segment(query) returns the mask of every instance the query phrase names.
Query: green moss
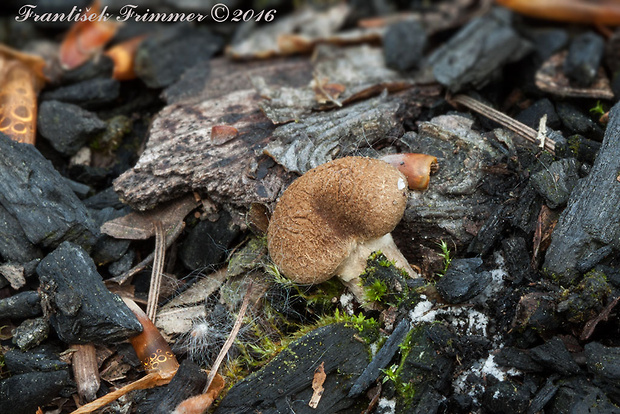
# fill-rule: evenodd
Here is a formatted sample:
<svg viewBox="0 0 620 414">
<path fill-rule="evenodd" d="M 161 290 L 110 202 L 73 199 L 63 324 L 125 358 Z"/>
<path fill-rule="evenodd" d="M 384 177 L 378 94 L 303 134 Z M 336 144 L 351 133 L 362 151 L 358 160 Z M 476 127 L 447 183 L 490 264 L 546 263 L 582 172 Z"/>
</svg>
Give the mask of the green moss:
<svg viewBox="0 0 620 414">
<path fill-rule="evenodd" d="M 374 252 L 368 257 L 366 269 L 360 276 L 365 294 L 365 299 L 370 303 L 376 303 L 386 306 L 393 306 L 397 307 L 409 294 L 409 289 L 406 282 L 407 274 L 401 269 L 395 266 L 394 262 L 389 260 L 380 252 Z"/>
</svg>

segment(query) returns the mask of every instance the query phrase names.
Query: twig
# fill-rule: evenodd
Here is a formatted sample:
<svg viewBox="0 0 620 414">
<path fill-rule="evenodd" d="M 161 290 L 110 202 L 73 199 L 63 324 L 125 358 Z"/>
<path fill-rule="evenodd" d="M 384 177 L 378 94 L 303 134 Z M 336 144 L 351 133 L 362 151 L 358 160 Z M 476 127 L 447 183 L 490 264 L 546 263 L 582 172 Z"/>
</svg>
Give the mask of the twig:
<svg viewBox="0 0 620 414">
<path fill-rule="evenodd" d="M 249 304 L 251 290 L 253 286 L 253 282 L 250 280 L 241 306 L 238 313 L 237 318 L 226 341 L 222 347 L 209 373 L 203 393 L 206 393 L 213 380 L 217 374 L 219 368 L 229 350 L 237 336 L 241 326 L 243 318 Z"/>
<path fill-rule="evenodd" d="M 151 321 L 155 321 L 156 314 L 159 296 L 161 285 L 161 281 L 164 264 L 165 253 L 166 249 L 165 243 L 166 237 L 161 220 L 156 220 L 154 224 L 155 230 L 155 236 L 156 242 L 154 255 L 154 259 L 149 290 L 147 307 L 146 312 L 148 317 Z"/>
<path fill-rule="evenodd" d="M 482 103 L 471 97 L 460 94 L 447 99 L 452 103 L 460 104 L 500 124 L 506 128 L 513 131 L 525 139 L 535 144 L 539 144 L 540 142 L 537 131 L 522 123 L 508 116 L 501 112 Z M 554 141 L 548 137 L 544 141 L 544 148 L 553 154 L 555 154 L 555 141 Z"/>
<path fill-rule="evenodd" d="M 109 280 L 118 284 L 122 285 L 129 280 L 132 276 L 136 274 L 148 266 L 154 259 L 155 254 L 151 253 L 143 260 L 131 269 L 128 271 L 116 277 L 109 279 Z M 166 238 L 166 249 L 179 237 L 185 227 L 185 223 L 181 221 L 174 227 L 170 233 Z"/>
</svg>

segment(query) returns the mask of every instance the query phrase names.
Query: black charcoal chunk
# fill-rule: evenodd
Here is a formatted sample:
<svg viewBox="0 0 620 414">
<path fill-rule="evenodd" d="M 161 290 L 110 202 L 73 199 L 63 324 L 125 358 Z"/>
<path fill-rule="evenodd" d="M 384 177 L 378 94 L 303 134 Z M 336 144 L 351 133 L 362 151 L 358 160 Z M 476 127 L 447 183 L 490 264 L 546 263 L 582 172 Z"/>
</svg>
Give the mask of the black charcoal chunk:
<svg viewBox="0 0 620 414">
<path fill-rule="evenodd" d="M 553 104 L 548 98 L 544 98 L 537 101 L 521 112 L 516 117 L 517 120 L 538 131 L 540 123 L 540 119 L 545 115 L 547 116 L 546 125 L 548 128 L 557 129 L 561 127 L 561 122 Z"/>
<path fill-rule="evenodd" d="M 577 377 L 563 383 L 545 412 L 552 414 L 575 413 L 602 414 L 618 414 L 619 411 L 618 406 L 612 403 L 603 390 L 592 384 L 586 379 L 582 377 Z"/>
<path fill-rule="evenodd" d="M 319 328 L 307 334 L 290 345 L 260 370 L 243 379 L 231 388 L 215 410 L 216 414 L 229 413 L 248 414 L 258 412 L 275 414 L 279 412 L 290 412 L 290 404 L 295 401 L 304 401 L 304 404 L 294 403 L 294 411 L 299 414 L 324 414 L 338 412 L 351 405 L 354 401 L 346 397 L 357 376 L 369 363 L 368 346 L 354 338 L 359 334 L 358 329 L 347 327 L 339 323 Z M 315 370 L 323 361 L 326 378 L 323 386 L 325 390 L 316 409 L 310 408 L 307 403 L 313 392 L 311 386 Z"/>
<path fill-rule="evenodd" d="M 40 344 L 48 337 L 49 331 L 49 327 L 47 319 L 41 316 L 40 318 L 28 319 L 22 322 L 18 327 L 13 330 L 13 335 L 12 342 L 23 350 L 27 350 Z"/>
<path fill-rule="evenodd" d="M 468 259 L 459 259 L 453 260 L 445 275 L 437 282 L 436 287 L 438 292 L 447 303 L 463 303 L 481 293 L 491 281 L 491 276 L 490 272 L 477 270 L 482 264 L 482 259 L 478 258 L 470 258 Z"/>
<path fill-rule="evenodd" d="M 445 44 L 434 52 L 429 58 L 429 63 L 433 68 L 433 73 L 437 81 L 445 86 L 453 93 L 471 87 L 477 90 L 492 80 L 495 73 L 508 63 L 517 61 L 527 54 L 531 49 L 530 43 L 524 39 L 511 26 L 512 15 L 505 9 L 495 9 L 491 12 L 471 21 Z"/>
<path fill-rule="evenodd" d="M 119 260 L 127 251 L 132 241 L 123 239 L 118 239 L 101 233 L 92 251 L 91 256 L 97 265 L 100 266 Z M 110 207 L 99 210 L 91 210 L 91 215 L 99 228 L 106 222 L 125 215 L 129 213 L 130 209 L 126 207 L 122 209 L 117 209 Z"/>
<path fill-rule="evenodd" d="M 525 280 L 532 280 L 536 278 L 535 273 L 531 267 L 531 258 L 525 238 L 516 236 L 503 239 L 501 243 L 503 254 L 506 264 L 509 279 L 516 285 L 520 284 Z"/>
<path fill-rule="evenodd" d="M 525 412 L 528 408 L 531 396 L 535 390 L 532 383 L 528 381 L 519 382 L 507 380 L 505 381 L 500 381 L 495 384 L 488 386 L 485 391 L 483 398 L 483 405 L 487 412 L 510 414 L 520 414 Z"/>
<path fill-rule="evenodd" d="M 568 32 L 565 30 L 557 28 L 543 28 L 539 29 L 535 28 L 531 28 L 524 33 L 531 42 L 541 62 L 545 61 L 557 52 L 564 48 L 568 44 L 569 38 Z"/>
<path fill-rule="evenodd" d="M 602 37 L 593 32 L 586 32 L 575 37 L 570 44 L 569 51 L 563 67 L 564 72 L 571 81 L 580 86 L 588 86 L 597 78 L 598 71 L 604 52 L 605 42 Z"/>
<path fill-rule="evenodd" d="M 113 294 L 105 287 L 93 261 L 82 248 L 72 243 L 65 242 L 43 259 L 37 269 L 41 284 L 43 294 L 54 309 L 50 321 L 61 340 L 70 344 L 81 344 L 95 342 L 111 343 L 121 341 L 140 332 L 143 328 L 134 315 L 117 295 Z"/>
<path fill-rule="evenodd" d="M 239 228 L 233 223 L 232 218 L 228 212 L 222 211 L 216 221 L 212 222 L 208 220 L 204 220 L 198 223 L 189 233 L 180 250 L 180 257 L 184 265 L 190 270 L 203 269 L 210 266 L 218 265 L 225 259 L 228 249 L 239 234 Z"/>
<path fill-rule="evenodd" d="M 26 291 L 22 292 L 19 292 L 5 299 L 0 299 L 0 319 L 9 318 L 30 318 L 38 316 L 42 314 L 41 302 L 40 304 L 41 298 L 38 292 L 34 291 Z"/>
<path fill-rule="evenodd" d="M 31 242 L 20 225 L 19 221 L 0 204 L 0 257 L 6 261 L 18 263 L 25 263 L 43 257 L 43 253 Z"/>
<path fill-rule="evenodd" d="M 355 398 L 363 393 L 379 376 L 382 370 L 386 367 L 398 350 L 400 345 L 411 328 L 411 324 L 407 319 L 403 319 L 398 324 L 392 333 L 374 357 L 370 364 L 367 366 L 351 388 L 348 394 L 348 398 Z"/>
<path fill-rule="evenodd" d="M 198 366 L 189 360 L 185 360 L 180 366 L 170 383 L 164 387 L 157 387 L 151 391 L 145 401 L 138 405 L 137 414 L 168 414 L 173 412 L 179 403 L 186 399 L 202 393 L 204 387 L 207 381 L 207 373 Z"/>
<path fill-rule="evenodd" d="M 433 414 L 445 412 L 445 408 L 447 404 L 447 400 L 445 396 L 441 395 L 438 391 L 431 387 L 427 387 L 421 395 L 420 399 L 415 408 L 412 412 L 414 414 Z"/>
<path fill-rule="evenodd" d="M 567 138 L 567 147 L 570 154 L 578 160 L 589 164 L 593 164 L 599 151 L 601 146 L 600 142 L 588 139 L 580 135 L 576 134 Z"/>
<path fill-rule="evenodd" d="M 506 346 L 499 350 L 498 354 L 495 356 L 494 360 L 498 365 L 506 367 L 513 367 L 521 371 L 528 372 L 541 372 L 543 369 L 541 365 L 534 361 L 528 352 L 514 347 Z"/>
<path fill-rule="evenodd" d="M 85 206 L 92 209 L 103 209 L 109 207 L 117 209 L 121 209 L 127 206 L 120 201 L 118 194 L 114 191 L 113 187 L 109 187 L 104 190 L 84 200 L 83 201 Z"/>
<path fill-rule="evenodd" d="M 63 389 L 71 384 L 71 379 L 68 370 L 59 370 L 61 371 L 38 372 L 33 372 L 15 375 L 0 381 L 0 413 L 21 414 L 31 414 L 36 412 L 37 408 L 45 405 L 58 396 Z"/>
<path fill-rule="evenodd" d="M 69 364 L 60 360 L 58 354 L 52 351 L 51 347 L 46 347 L 42 345 L 29 351 L 23 351 L 15 349 L 7 351 L 4 355 L 4 360 L 6 367 L 12 375 L 16 375 L 29 372 L 46 371 L 55 371 L 67 369 Z"/>
<path fill-rule="evenodd" d="M 60 87 L 54 90 L 46 92 L 41 95 L 41 100 L 45 101 L 54 100 L 74 104 L 86 109 L 98 109 L 112 103 L 117 100 L 120 94 L 120 82 L 111 78 L 95 78 L 69 85 Z"/>
<path fill-rule="evenodd" d="M 500 241 L 502 235 L 509 225 L 510 224 L 507 218 L 509 215 L 509 206 L 505 205 L 500 205 L 493 211 L 485 221 L 467 248 L 468 253 L 475 253 L 480 255 L 484 255 L 491 251 Z"/>
<path fill-rule="evenodd" d="M 423 59 L 423 54 L 427 41 L 427 35 L 421 23 L 417 21 L 403 21 L 392 25 L 388 28 L 383 38 L 383 52 L 386 65 L 391 68 L 401 71 L 405 71 L 419 67 Z"/>
<path fill-rule="evenodd" d="M 105 130 L 106 124 L 98 118 L 96 114 L 83 109 L 76 105 L 52 100 L 41 103 L 37 121 L 37 127 L 42 136 L 46 138 L 57 151 L 66 156 L 72 156 L 92 138 L 97 134 Z"/>
<path fill-rule="evenodd" d="M 134 68 L 137 75 L 142 80 L 151 88 L 162 88 L 168 86 L 177 81 L 185 71 L 200 62 L 207 60 L 222 47 L 222 40 L 208 31 L 184 25 L 178 25 L 162 30 L 147 38 L 141 43 L 136 53 Z"/>
<path fill-rule="evenodd" d="M 556 111 L 564 126 L 570 133 L 575 134 L 583 135 L 583 136 L 595 139 L 600 139 L 603 135 L 603 129 L 593 120 L 573 105 L 565 102 L 560 102 L 556 104 Z"/>
<path fill-rule="evenodd" d="M 575 158 L 567 158 L 553 162 L 549 166 L 531 175 L 531 183 L 535 190 L 545 198 L 547 206 L 554 209 L 565 205 L 573 189 L 577 183 L 579 178 L 578 174 L 579 166 Z"/>
<path fill-rule="evenodd" d="M 620 249 L 620 186 L 618 181 L 620 160 L 620 105 L 616 104 L 610 112 L 610 119 L 600 151 L 589 175 L 580 181 L 572 192 L 566 207 L 562 213 L 553 232 L 550 246 L 547 250 L 543 269 L 551 276 L 558 280 L 564 285 L 569 285 L 579 276 L 578 263 L 605 245 L 610 245 L 616 250 Z"/>
<path fill-rule="evenodd" d="M 66 239 L 88 248 L 94 244 L 98 230 L 82 203 L 49 161 L 44 158 L 34 146 L 11 141 L 5 134 L 0 134 L 0 151 L 3 155 L 0 160 L 0 204 L 19 224 L 31 244 L 53 249 Z"/>
<path fill-rule="evenodd" d="M 561 339 L 556 336 L 545 343 L 531 349 L 530 354 L 535 361 L 546 367 L 563 375 L 574 375 L 580 373 L 580 369 L 570 353 Z"/>
<path fill-rule="evenodd" d="M 114 63 L 111 58 L 102 54 L 73 69 L 63 72 L 60 81 L 63 84 L 72 84 L 96 78 L 111 78 L 113 73 Z"/>
<path fill-rule="evenodd" d="M 537 391 L 536 395 L 532 399 L 529 407 L 526 414 L 535 414 L 543 411 L 544 408 L 555 395 L 560 387 L 554 383 L 559 379 L 559 375 L 553 375 L 548 377 L 544 385 Z"/>
<path fill-rule="evenodd" d="M 596 342 L 591 342 L 585 345 L 585 353 L 588 370 L 592 373 L 608 381 L 620 384 L 620 347 L 608 347 Z"/>
</svg>

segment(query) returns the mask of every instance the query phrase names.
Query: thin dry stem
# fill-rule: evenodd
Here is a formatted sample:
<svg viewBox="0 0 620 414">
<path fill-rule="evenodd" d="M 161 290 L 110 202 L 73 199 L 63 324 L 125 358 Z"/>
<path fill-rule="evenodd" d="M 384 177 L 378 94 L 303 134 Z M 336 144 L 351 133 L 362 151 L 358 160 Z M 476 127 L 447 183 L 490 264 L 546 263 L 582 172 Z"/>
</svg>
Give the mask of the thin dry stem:
<svg viewBox="0 0 620 414">
<path fill-rule="evenodd" d="M 253 282 L 250 280 L 241 306 L 238 313 L 237 318 L 226 341 L 222 347 L 209 373 L 206 384 L 203 391 L 203 394 L 207 392 L 217 373 L 220 366 L 238 334 L 246 311 L 249 304 L 251 290 L 253 286 Z"/>
<path fill-rule="evenodd" d="M 149 265 L 154 259 L 155 255 L 156 254 L 152 253 L 134 267 L 128 271 L 114 278 L 109 279 L 109 280 L 118 284 L 122 285 L 128 281 L 131 277 L 141 271 Z M 185 226 L 185 222 L 181 221 L 174 228 L 166 238 L 166 249 L 180 236 Z"/>
<path fill-rule="evenodd" d="M 166 237 L 161 220 L 157 220 L 154 224 L 156 241 L 154 259 L 150 284 L 146 314 L 151 321 L 154 321 L 156 315 L 161 284 L 161 280 L 163 271 L 166 246 Z"/>
<path fill-rule="evenodd" d="M 448 101 L 455 103 L 460 104 L 500 124 L 506 128 L 516 133 L 525 139 L 535 144 L 539 144 L 538 132 L 532 128 L 508 116 L 501 112 L 482 103 L 471 97 L 462 94 L 451 97 Z M 553 154 L 555 154 L 555 142 L 551 139 L 547 137 L 544 141 L 544 148 Z"/>
</svg>

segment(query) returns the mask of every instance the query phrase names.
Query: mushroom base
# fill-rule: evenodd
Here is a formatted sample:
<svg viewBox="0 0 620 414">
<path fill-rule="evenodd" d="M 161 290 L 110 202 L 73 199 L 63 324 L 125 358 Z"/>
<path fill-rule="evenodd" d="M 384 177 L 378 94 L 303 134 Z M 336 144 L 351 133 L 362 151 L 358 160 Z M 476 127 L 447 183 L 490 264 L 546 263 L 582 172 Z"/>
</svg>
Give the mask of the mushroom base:
<svg viewBox="0 0 620 414">
<path fill-rule="evenodd" d="M 412 278 L 421 277 L 409 264 L 396 245 L 390 233 L 388 233 L 380 238 L 374 239 L 358 244 L 346 259 L 340 264 L 335 273 L 359 300 L 362 301 L 364 296 L 359 277 L 365 270 L 368 258 L 373 252 L 380 251 L 390 260 L 395 262 L 396 267 L 404 269 Z"/>
</svg>

